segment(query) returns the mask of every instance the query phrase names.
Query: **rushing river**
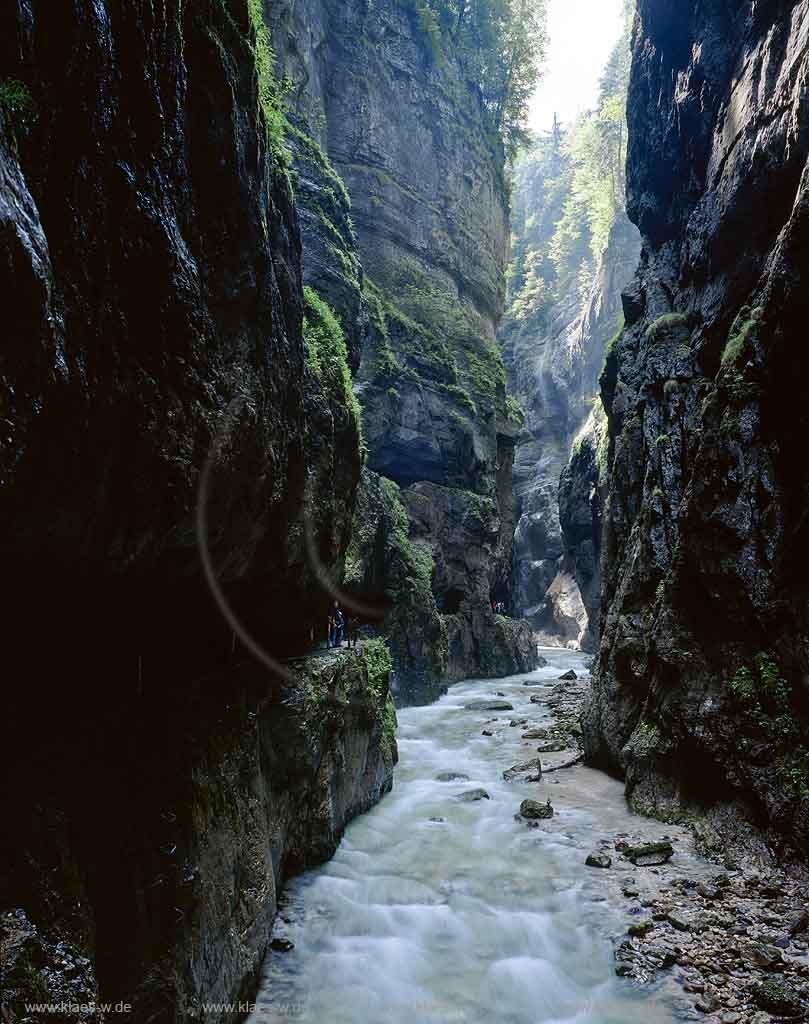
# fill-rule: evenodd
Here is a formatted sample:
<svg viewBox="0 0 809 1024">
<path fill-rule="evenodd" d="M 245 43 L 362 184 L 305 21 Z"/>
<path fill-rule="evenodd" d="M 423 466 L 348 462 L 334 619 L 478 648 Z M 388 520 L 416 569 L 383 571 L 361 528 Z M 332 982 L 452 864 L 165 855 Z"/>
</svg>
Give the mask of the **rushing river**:
<svg viewBox="0 0 809 1024">
<path fill-rule="evenodd" d="M 520 739 L 526 727 L 508 728 L 510 718 L 524 717 L 537 727 L 550 721 L 546 707 L 530 703 L 530 696 L 552 685 L 569 668 L 585 673 L 583 655 L 545 650 L 549 665 L 528 677 L 458 683 L 438 704 L 399 712 L 399 759 L 393 791 L 375 808 L 352 823 L 332 861 L 290 882 L 275 933 L 294 942 L 293 951 L 269 956 L 251 1024 L 294 1020 L 314 1024 L 659 1024 L 675 1020 L 670 994 L 661 989 L 640 989 L 614 976 L 611 939 L 625 932 L 626 920 L 621 885 L 642 871 L 615 858 L 609 871 L 585 867 L 584 860 L 600 841 L 623 831 L 655 839 L 665 832 L 680 840 L 673 863 L 662 871 L 682 875 L 700 871 L 687 854 L 682 832 L 628 814 L 621 784 L 581 765 L 546 777 L 539 783 L 503 781 L 503 769 L 536 755 L 536 743 Z M 555 816 L 533 830 L 513 818 L 525 796 L 554 802 Z M 492 697 L 502 692 L 514 706 L 514 712 L 477 712 L 462 708 L 471 699 Z M 456 801 L 458 793 L 483 787 L 491 798 L 469 803 Z M 440 782 L 435 775 L 447 771 L 465 772 L 469 781 Z M 486 722 L 494 737 L 480 735 Z"/>
</svg>

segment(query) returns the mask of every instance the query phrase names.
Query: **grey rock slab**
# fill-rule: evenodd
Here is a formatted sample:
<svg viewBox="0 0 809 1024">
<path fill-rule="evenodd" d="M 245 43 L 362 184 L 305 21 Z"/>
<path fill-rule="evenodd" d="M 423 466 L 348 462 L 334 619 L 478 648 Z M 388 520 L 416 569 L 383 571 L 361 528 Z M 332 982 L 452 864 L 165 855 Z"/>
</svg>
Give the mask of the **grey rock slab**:
<svg viewBox="0 0 809 1024">
<path fill-rule="evenodd" d="M 637 866 L 655 866 L 664 864 L 670 860 L 674 852 L 672 844 L 667 841 L 662 841 L 628 846 L 624 853 L 625 857 Z"/>
<path fill-rule="evenodd" d="M 521 817 L 531 820 L 541 820 L 553 818 L 554 810 L 549 800 L 544 804 L 532 799 L 524 799 L 520 806 L 519 813 Z"/>
<path fill-rule="evenodd" d="M 465 710 L 479 711 L 514 711 L 513 704 L 503 700 L 477 700 L 467 703 L 464 707 Z"/>
<path fill-rule="evenodd" d="M 481 788 L 476 788 L 456 795 L 455 799 L 460 802 L 476 802 L 484 799 L 489 800 L 490 796 L 486 790 Z"/>
<path fill-rule="evenodd" d="M 517 764 L 508 769 L 503 772 L 503 777 L 505 781 L 510 781 L 519 776 L 534 771 L 537 773 L 537 779 L 541 774 L 541 763 L 539 758 L 534 758 L 527 762 L 521 764 Z"/>
</svg>

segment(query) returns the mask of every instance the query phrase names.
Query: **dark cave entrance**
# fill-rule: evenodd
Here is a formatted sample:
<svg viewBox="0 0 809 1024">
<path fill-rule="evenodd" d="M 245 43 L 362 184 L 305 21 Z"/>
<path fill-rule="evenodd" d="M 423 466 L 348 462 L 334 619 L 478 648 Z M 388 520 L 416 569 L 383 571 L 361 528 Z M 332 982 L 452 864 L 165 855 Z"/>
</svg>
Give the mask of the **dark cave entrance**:
<svg viewBox="0 0 809 1024">
<path fill-rule="evenodd" d="M 458 588 L 450 588 L 437 596 L 436 601 L 438 611 L 444 614 L 455 614 L 459 612 L 461 604 L 465 600 L 466 596 L 465 592 Z"/>
</svg>

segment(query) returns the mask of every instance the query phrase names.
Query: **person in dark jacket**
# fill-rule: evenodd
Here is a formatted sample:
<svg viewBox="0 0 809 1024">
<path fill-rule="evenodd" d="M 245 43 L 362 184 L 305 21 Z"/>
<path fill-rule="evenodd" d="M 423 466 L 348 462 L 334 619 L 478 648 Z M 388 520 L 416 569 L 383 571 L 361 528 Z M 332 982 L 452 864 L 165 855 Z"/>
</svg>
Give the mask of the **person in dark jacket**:
<svg viewBox="0 0 809 1024">
<path fill-rule="evenodd" d="M 335 624 L 335 638 L 334 647 L 341 647 L 343 641 L 345 629 L 345 619 L 337 601 L 335 600 L 333 616 Z"/>
</svg>

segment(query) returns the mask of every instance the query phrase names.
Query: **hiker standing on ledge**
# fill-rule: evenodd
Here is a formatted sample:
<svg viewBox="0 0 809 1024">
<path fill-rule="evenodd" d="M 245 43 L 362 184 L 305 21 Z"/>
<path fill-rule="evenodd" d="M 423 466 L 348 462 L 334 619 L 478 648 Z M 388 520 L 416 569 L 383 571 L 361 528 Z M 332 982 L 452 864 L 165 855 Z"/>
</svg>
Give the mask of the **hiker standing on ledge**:
<svg viewBox="0 0 809 1024">
<path fill-rule="evenodd" d="M 333 618 L 334 622 L 334 647 L 341 647 L 343 641 L 345 625 L 345 619 L 337 601 L 335 601 L 334 606 Z"/>
</svg>

